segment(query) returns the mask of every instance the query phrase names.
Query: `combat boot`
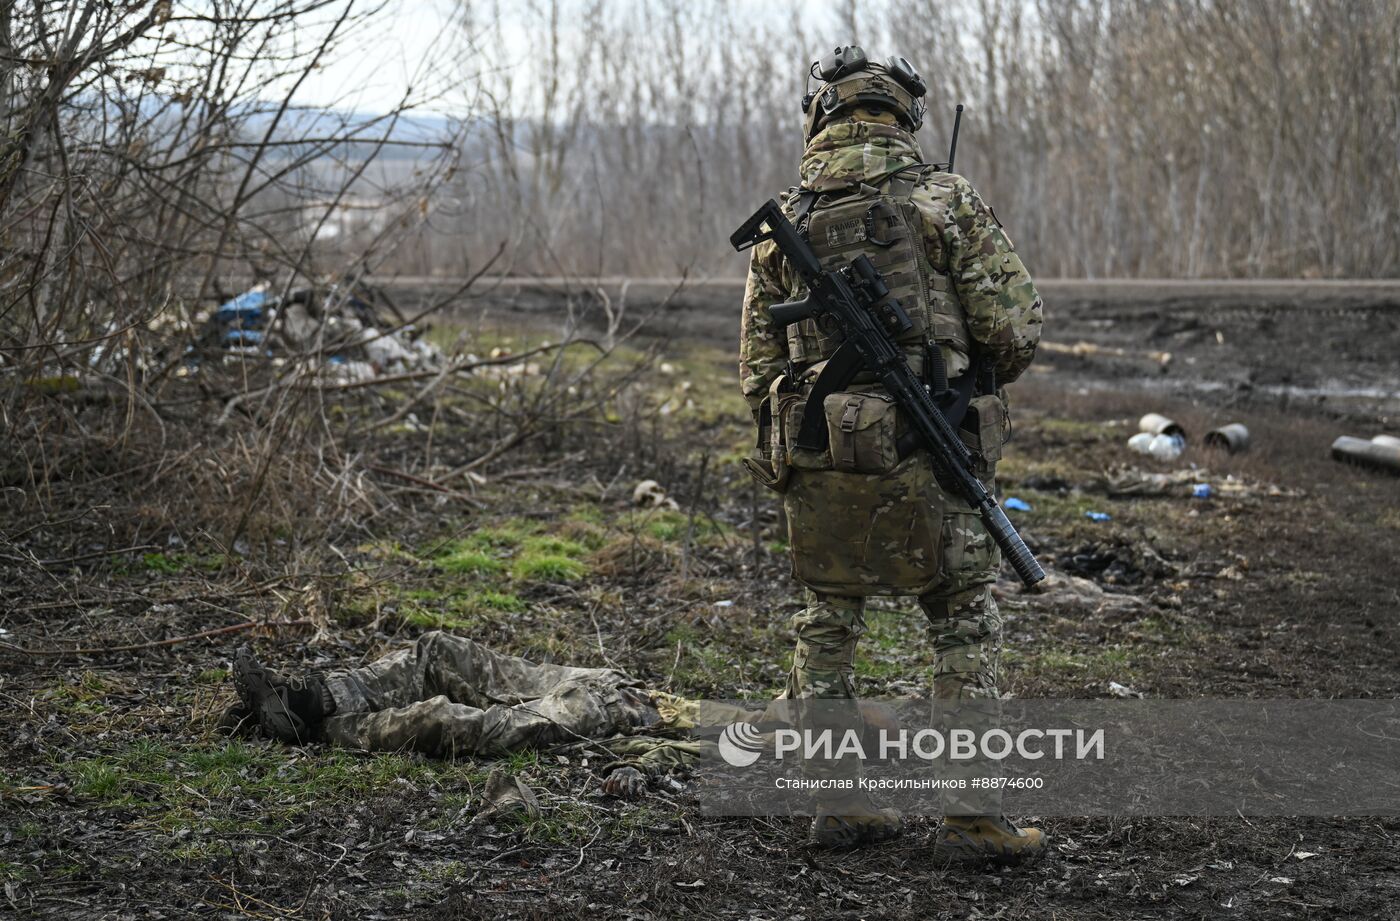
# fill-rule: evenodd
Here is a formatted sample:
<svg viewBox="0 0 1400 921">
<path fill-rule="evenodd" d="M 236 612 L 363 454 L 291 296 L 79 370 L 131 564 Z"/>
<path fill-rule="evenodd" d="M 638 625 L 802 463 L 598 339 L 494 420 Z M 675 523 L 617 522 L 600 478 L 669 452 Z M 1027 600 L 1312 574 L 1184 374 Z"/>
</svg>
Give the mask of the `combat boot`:
<svg viewBox="0 0 1400 921">
<path fill-rule="evenodd" d="M 236 651 L 233 663 L 233 678 L 241 704 L 267 733 L 283 742 L 298 743 L 310 741 L 320 723 L 334 711 L 334 702 L 324 681 L 318 676 L 285 676 L 259 662 L 250 647 L 244 646 Z"/>
<path fill-rule="evenodd" d="M 1005 865 L 1014 865 L 1042 858 L 1048 849 L 1048 839 L 1040 829 L 1032 827 L 1020 828 L 1003 816 L 947 816 L 939 829 L 934 847 L 935 855 L 948 862 L 965 863 L 983 863 L 990 862 Z"/>
<path fill-rule="evenodd" d="M 833 805 L 837 811 L 817 814 L 812 821 L 810 832 L 810 843 L 825 848 L 852 848 L 897 838 L 904 830 L 904 824 L 900 813 L 893 808 L 877 807 L 862 797 L 840 806 Z"/>
</svg>

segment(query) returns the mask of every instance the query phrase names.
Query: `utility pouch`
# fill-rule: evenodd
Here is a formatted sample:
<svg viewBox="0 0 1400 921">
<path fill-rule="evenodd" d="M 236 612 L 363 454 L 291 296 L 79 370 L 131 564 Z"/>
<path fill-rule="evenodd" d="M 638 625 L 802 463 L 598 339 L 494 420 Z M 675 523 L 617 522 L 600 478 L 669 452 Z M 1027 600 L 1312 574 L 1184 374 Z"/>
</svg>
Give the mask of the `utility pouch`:
<svg viewBox="0 0 1400 921">
<path fill-rule="evenodd" d="M 888 472 L 896 467 L 900 461 L 897 443 L 897 406 L 888 394 L 872 392 L 838 392 L 826 396 L 823 406 L 827 421 L 829 448 L 833 468 L 840 471 L 872 474 Z"/>
<path fill-rule="evenodd" d="M 987 479 L 994 473 L 996 462 L 1002 457 L 1002 448 L 1008 437 L 1008 421 L 1004 403 L 996 394 L 986 394 L 974 397 L 970 401 L 959 432 L 964 442 L 976 457 L 979 478 Z"/>
</svg>

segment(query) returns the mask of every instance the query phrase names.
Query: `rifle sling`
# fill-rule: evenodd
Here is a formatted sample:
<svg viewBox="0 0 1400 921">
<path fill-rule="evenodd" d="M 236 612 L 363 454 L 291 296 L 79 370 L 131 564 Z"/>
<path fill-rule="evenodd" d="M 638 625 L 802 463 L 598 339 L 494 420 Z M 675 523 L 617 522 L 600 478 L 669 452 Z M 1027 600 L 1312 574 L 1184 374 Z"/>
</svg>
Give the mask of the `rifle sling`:
<svg viewBox="0 0 1400 921">
<path fill-rule="evenodd" d="M 842 343 L 827 362 L 807 393 L 795 446 L 800 449 L 819 451 L 827 449 L 829 435 L 824 405 L 826 396 L 844 391 L 858 374 L 865 370 L 857 350 L 849 343 Z M 979 368 L 975 365 L 950 382 L 948 388 L 935 396 L 935 401 L 952 429 L 960 428 L 977 383 Z M 901 459 L 922 446 L 917 433 L 909 432 L 900 438 L 897 447 Z"/>
<path fill-rule="evenodd" d="M 808 391 L 796 443 L 797 448 L 819 451 L 825 450 L 828 443 L 828 427 L 823 407 L 825 398 L 831 394 L 843 391 L 864 368 L 860 354 L 848 341 L 840 345 L 828 360 Z"/>
</svg>

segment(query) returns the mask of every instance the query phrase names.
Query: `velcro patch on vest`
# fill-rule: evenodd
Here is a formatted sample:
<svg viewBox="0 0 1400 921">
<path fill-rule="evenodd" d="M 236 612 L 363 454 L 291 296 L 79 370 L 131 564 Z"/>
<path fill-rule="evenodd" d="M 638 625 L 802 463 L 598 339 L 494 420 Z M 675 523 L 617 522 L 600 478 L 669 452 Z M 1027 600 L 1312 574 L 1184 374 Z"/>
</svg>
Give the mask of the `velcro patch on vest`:
<svg viewBox="0 0 1400 921">
<path fill-rule="evenodd" d="M 833 249 L 865 241 L 867 237 L 863 221 L 855 217 L 828 224 L 825 228 L 825 237 L 826 247 Z"/>
</svg>

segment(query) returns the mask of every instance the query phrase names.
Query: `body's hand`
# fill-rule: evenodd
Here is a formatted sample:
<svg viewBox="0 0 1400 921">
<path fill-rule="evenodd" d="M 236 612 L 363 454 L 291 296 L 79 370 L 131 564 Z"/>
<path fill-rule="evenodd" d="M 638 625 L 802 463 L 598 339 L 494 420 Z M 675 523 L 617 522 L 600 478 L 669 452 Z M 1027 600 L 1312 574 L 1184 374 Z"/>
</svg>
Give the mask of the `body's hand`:
<svg viewBox="0 0 1400 921">
<path fill-rule="evenodd" d="M 603 784 L 603 791 L 608 795 L 624 799 L 636 799 L 643 795 L 647 788 L 647 780 L 644 774 L 635 768 L 628 766 L 619 766 L 609 773 Z"/>
</svg>

